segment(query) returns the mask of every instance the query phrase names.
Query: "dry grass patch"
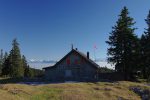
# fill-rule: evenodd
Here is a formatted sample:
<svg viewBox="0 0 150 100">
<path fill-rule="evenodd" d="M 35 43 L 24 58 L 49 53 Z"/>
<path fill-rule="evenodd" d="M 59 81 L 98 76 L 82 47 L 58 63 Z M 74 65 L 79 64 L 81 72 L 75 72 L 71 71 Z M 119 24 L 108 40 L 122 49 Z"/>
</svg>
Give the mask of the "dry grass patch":
<svg viewBox="0 0 150 100">
<path fill-rule="evenodd" d="M 130 88 L 128 87 L 135 86 L 139 86 L 143 88 L 150 88 L 149 86 L 147 86 L 143 85 L 145 84 L 122 81 L 123 82 L 110 83 L 106 82 L 88 83 L 71 83 L 55 84 L 51 84 L 34 86 L 19 84 L 1 84 L 0 87 L 0 93 L 1 97 L 0 99 L 5 100 L 46 100 L 117 100 L 120 98 L 124 100 L 140 100 L 140 97 L 132 91 L 128 89 Z"/>
</svg>

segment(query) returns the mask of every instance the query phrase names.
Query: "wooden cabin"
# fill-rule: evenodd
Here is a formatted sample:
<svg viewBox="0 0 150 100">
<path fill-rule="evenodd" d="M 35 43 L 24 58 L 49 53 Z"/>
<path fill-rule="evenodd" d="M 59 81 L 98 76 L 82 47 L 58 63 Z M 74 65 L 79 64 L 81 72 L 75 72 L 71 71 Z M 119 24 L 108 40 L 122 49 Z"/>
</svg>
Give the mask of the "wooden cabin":
<svg viewBox="0 0 150 100">
<path fill-rule="evenodd" d="M 51 66 L 43 68 L 45 71 L 45 79 L 49 81 L 94 81 L 98 79 L 98 73 L 100 66 L 95 63 L 95 62 L 90 59 L 89 53 L 88 51 L 86 55 L 82 53 L 76 49 L 71 48 L 73 49 L 59 61 L 53 66 Z"/>
</svg>

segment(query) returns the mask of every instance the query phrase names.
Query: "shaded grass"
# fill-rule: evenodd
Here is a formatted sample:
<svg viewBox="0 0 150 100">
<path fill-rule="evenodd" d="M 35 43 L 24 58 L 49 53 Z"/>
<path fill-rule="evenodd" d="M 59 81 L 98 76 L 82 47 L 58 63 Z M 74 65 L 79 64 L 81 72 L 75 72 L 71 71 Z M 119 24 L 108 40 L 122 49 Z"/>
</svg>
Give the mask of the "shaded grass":
<svg viewBox="0 0 150 100">
<path fill-rule="evenodd" d="M 1 77 L 0 78 L 0 84 L 8 84 L 13 83 L 26 82 L 44 82 L 44 79 L 40 78 L 42 79 L 37 78 L 39 79 L 35 78 L 25 78 L 19 77 L 21 78 L 16 78 L 4 77 L 5 78 Z"/>
<path fill-rule="evenodd" d="M 5 100 L 46 100 L 117 100 L 120 98 L 123 100 L 140 100 L 140 97 L 132 91 L 129 90 L 129 87 L 133 86 L 137 86 L 143 88 L 150 89 L 150 87 L 145 85 L 141 83 L 137 83 L 133 82 L 121 81 L 123 82 L 108 83 L 110 82 L 103 82 L 89 83 L 91 82 L 83 83 L 69 83 L 53 84 L 41 85 L 35 86 L 19 84 L 0 84 L 0 93 L 1 97 L 0 99 Z"/>
</svg>

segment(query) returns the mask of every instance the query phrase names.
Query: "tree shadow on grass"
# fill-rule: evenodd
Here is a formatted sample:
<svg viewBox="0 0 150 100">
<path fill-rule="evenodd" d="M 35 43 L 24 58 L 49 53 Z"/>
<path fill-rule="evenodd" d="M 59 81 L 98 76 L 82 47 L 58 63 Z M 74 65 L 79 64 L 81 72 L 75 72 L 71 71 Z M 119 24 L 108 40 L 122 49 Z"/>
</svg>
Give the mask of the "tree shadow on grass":
<svg viewBox="0 0 150 100">
<path fill-rule="evenodd" d="M 0 84 L 7 84 L 20 83 L 34 82 L 42 82 L 44 81 L 40 78 L 25 78 L 19 77 L 21 78 L 1 78 L 0 80 Z"/>
<path fill-rule="evenodd" d="M 18 83 L 24 81 L 24 79 L 22 78 L 4 78 L 0 79 L 0 84 L 5 84 Z"/>
</svg>

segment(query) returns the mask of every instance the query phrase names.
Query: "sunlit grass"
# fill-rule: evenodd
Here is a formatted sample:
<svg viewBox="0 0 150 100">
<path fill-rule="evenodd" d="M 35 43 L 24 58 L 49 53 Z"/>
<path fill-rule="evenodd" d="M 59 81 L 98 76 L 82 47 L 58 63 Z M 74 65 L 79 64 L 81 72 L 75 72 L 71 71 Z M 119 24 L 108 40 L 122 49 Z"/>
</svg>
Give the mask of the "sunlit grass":
<svg viewBox="0 0 150 100">
<path fill-rule="evenodd" d="M 108 82 L 86 83 L 69 83 L 55 84 L 39 85 L 35 86 L 19 84 L 1 84 L 0 87 L 0 95 L 1 95 L 0 99 L 3 100 L 44 100 L 116 100 L 119 98 L 133 100 L 140 100 L 140 97 L 132 91 L 129 90 L 129 87 L 132 86 L 138 86 L 142 88 L 150 88 L 149 86 L 145 86 L 145 85 L 141 83 L 138 83 L 132 82 L 123 81 L 121 82 L 110 83 Z"/>
</svg>

